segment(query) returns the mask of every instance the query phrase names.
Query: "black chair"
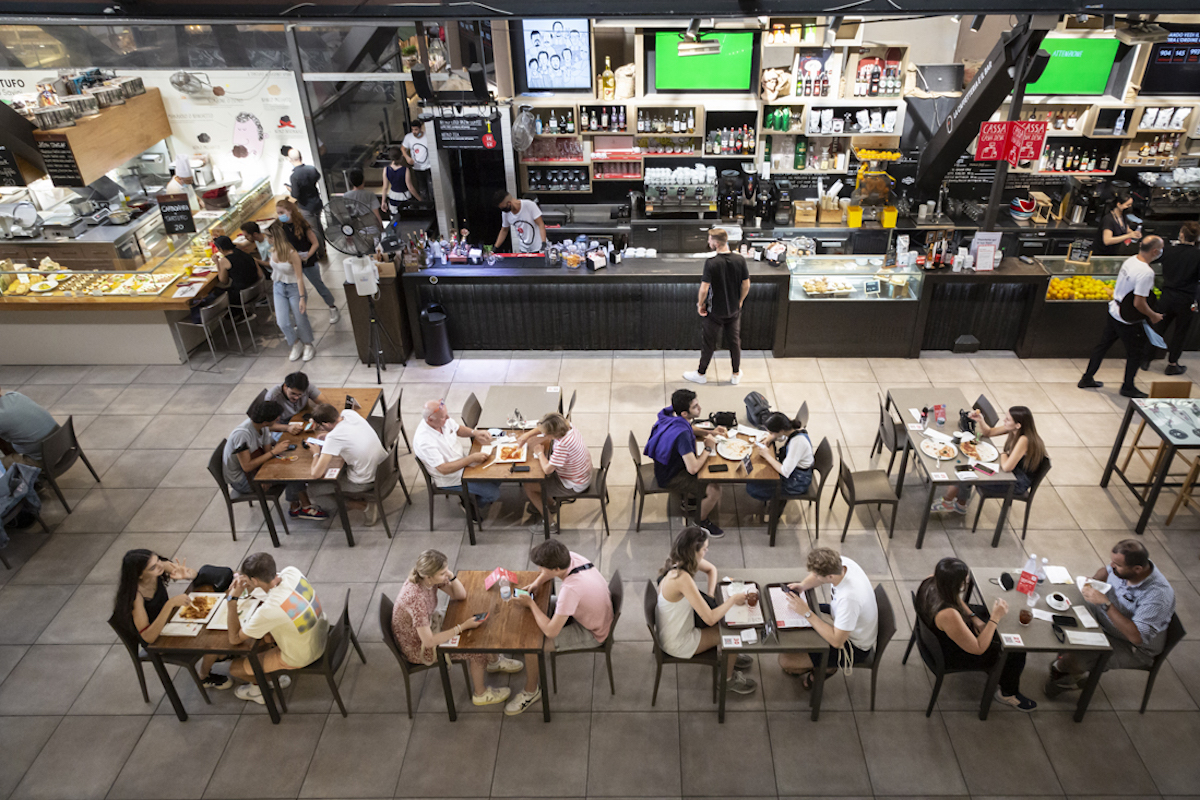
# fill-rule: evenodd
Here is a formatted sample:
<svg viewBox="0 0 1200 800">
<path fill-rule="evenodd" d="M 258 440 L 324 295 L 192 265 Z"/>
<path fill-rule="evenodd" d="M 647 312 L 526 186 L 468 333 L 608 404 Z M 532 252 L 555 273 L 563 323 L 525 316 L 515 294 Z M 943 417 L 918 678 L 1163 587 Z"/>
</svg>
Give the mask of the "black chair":
<svg viewBox="0 0 1200 800">
<path fill-rule="evenodd" d="M 1033 499 L 1039 487 L 1051 468 L 1051 461 L 1049 457 L 1044 457 L 1037 470 L 1030 476 L 1031 482 L 1030 488 L 1026 494 L 1014 494 L 1013 501 L 1025 503 L 1025 510 L 1023 526 L 1021 537 L 1023 541 L 1026 537 L 1027 530 Z M 989 498 L 981 494 L 972 528 L 972 532 L 976 531 L 984 503 Z M 1003 497 L 995 498 L 1003 501 Z"/>
<path fill-rule="evenodd" d="M 802 428 L 806 428 L 809 417 L 809 411 L 807 401 L 804 401 L 796 414 L 795 421 L 799 423 Z"/>
<path fill-rule="evenodd" d="M 1144 714 L 1158 673 L 1170 653 L 1174 648 L 1185 636 L 1186 632 L 1177 614 L 1173 614 L 1167 630 L 1163 650 L 1154 657 L 1152 664 L 1148 667 L 1134 669 L 1142 669 L 1149 672 L 1139 712 Z"/>
<path fill-rule="evenodd" d="M 67 512 L 72 512 L 56 480 L 73 466 L 77 460 L 82 460 L 96 482 L 100 483 L 100 478 L 88 460 L 79 443 L 73 427 L 73 416 L 69 416 L 64 424 L 57 427 L 39 443 L 41 456 L 35 460 L 42 471 L 42 477 L 47 480 Z"/>
<path fill-rule="evenodd" d="M 870 454 L 873 458 L 878 451 L 880 455 L 885 447 L 891 454 L 886 472 L 889 476 L 897 455 L 902 447 L 905 429 L 903 422 L 896 421 L 886 406 L 882 396 L 878 396 L 879 404 L 880 419 L 876 437 Z"/>
<path fill-rule="evenodd" d="M 396 420 L 399 424 L 401 435 L 405 442 L 406 448 L 411 454 L 412 450 L 404 425 L 401 412 L 403 392 L 402 385 L 399 389 L 397 398 L 394 407 L 394 415 Z"/>
<path fill-rule="evenodd" d="M 213 452 L 208 463 L 208 470 L 218 485 L 227 507 L 233 541 L 237 540 L 233 505 L 240 503 L 248 503 L 252 505 L 260 498 L 254 494 L 233 496 L 223 474 L 223 455 L 227 440 L 223 439 Z M 279 499 L 286 489 L 285 484 L 275 483 L 263 487 L 264 495 L 273 500 L 278 515 L 282 523 L 286 534 L 291 535 L 288 529 L 287 516 L 282 509 Z M 269 509 L 263 508 L 264 515 L 269 515 Z"/>
<path fill-rule="evenodd" d="M 623 584 L 621 578 L 620 571 L 616 569 L 609 583 L 609 587 L 613 610 L 613 618 L 609 633 L 605 641 L 592 648 L 567 651 L 560 653 L 550 649 L 550 663 L 552 672 L 553 690 L 557 694 L 556 659 L 558 655 L 568 656 L 583 653 L 591 654 L 598 653 L 604 653 L 610 685 L 610 693 L 615 695 L 615 686 L 612 667 L 611 656 L 616 627 L 621 614 L 623 603 Z"/>
<path fill-rule="evenodd" d="M 656 481 L 653 462 L 646 464 L 642 463 L 641 449 L 632 430 L 629 436 L 628 446 L 635 466 L 635 491 L 634 498 L 638 503 L 638 510 L 635 531 L 640 531 L 640 523 L 642 518 L 646 496 L 653 494 L 670 494 L 670 490 L 660 487 Z"/>
<path fill-rule="evenodd" d="M 858 666 L 872 671 L 871 686 L 871 699 L 870 710 L 874 712 L 875 704 L 878 669 L 882 661 L 885 650 L 896 632 L 895 614 L 889 598 L 882 585 L 877 585 L 874 589 L 878 612 L 878 618 L 877 641 L 868 660 Z"/>
<path fill-rule="evenodd" d="M 0 528 L 3 528 L 11 524 L 22 512 L 28 506 L 30 512 L 34 514 L 36 521 L 39 523 L 46 534 L 50 534 L 50 530 L 41 516 L 39 511 L 34 511 L 25 499 L 21 502 L 11 508 L 0 520 Z M 1 548 L 0 551 L 0 563 L 7 569 L 11 570 L 11 565 L 6 558 Z"/>
<path fill-rule="evenodd" d="M 774 546 L 779 521 L 788 501 L 795 500 L 809 503 L 815 511 L 814 529 L 819 539 L 819 501 L 826 482 L 832 471 L 832 450 L 828 443 L 827 438 L 823 438 L 814 453 L 813 470 L 816 474 L 804 495 L 791 495 L 782 493 L 782 482 L 780 482 L 774 502 L 778 504 L 777 510 L 772 509 L 771 517 L 773 521 L 769 533 L 769 545 Z"/>
<path fill-rule="evenodd" d="M 142 664 L 150 662 L 150 657 L 142 648 L 140 638 L 126 631 L 115 621 L 115 617 L 110 617 L 108 623 L 121 641 L 134 664 L 140 688 L 145 704 L 150 702 Z M 205 702 L 211 705 L 211 701 L 194 665 L 201 657 L 196 655 L 180 655 L 164 654 L 160 657 L 165 664 L 180 666 L 188 672 L 199 690 Z"/>
<path fill-rule="evenodd" d="M 436 662 L 428 665 L 412 663 L 405 658 L 396 640 L 392 624 L 392 618 L 394 603 L 386 594 L 381 594 L 379 608 L 379 622 L 383 639 L 395 657 L 401 669 L 404 679 L 405 691 L 409 719 L 413 718 L 413 712 L 411 692 L 411 675 L 417 673 L 438 667 Z M 472 687 L 467 661 L 463 660 L 461 664 L 468 687 Z"/>
<path fill-rule="evenodd" d="M 687 658 L 678 658 L 665 653 L 661 647 L 656 620 L 657 590 L 653 582 L 648 580 L 646 586 L 644 597 L 644 610 L 646 623 L 652 637 L 653 651 L 656 662 L 656 673 L 652 701 L 652 707 L 656 704 L 657 694 L 664 664 L 688 664 L 705 666 L 712 668 L 713 692 L 713 702 L 717 703 L 718 684 L 720 661 L 717 649 L 713 649 L 704 653 Z"/>
<path fill-rule="evenodd" d="M 320 658 L 304 668 L 277 671 L 268 676 L 273 683 L 283 711 L 287 710 L 279 677 L 284 674 L 297 676 L 303 674 L 318 674 L 324 676 L 343 717 L 348 716 L 337 685 L 336 674 L 344 663 L 349 647 L 353 645 L 363 663 L 367 662 L 355 636 L 349 616 L 350 589 L 347 589 L 344 609 L 336 624 L 330 626 L 325 648 Z"/>
<path fill-rule="evenodd" d="M 420 459 L 416 458 L 416 462 L 425 482 L 430 495 L 429 510 L 429 519 L 430 531 L 434 530 L 434 497 L 440 495 L 447 497 L 457 497 L 462 503 L 466 513 L 471 513 L 475 507 L 474 499 L 466 489 L 465 485 L 455 488 L 438 487 L 433 483 L 431 475 L 427 467 Z M 472 532 L 470 544 L 475 545 L 473 529 L 469 528 Z M 482 521 L 477 523 L 482 530 Z"/>
<path fill-rule="evenodd" d="M 993 427 L 997 425 L 1000 419 L 998 414 L 990 402 L 982 393 L 975 402 L 973 408 L 980 411 L 984 421 L 989 427 Z"/>
<path fill-rule="evenodd" d="M 841 539 L 844 543 L 848 530 L 851 516 L 856 505 L 878 505 L 880 512 L 882 504 L 890 504 L 893 509 L 890 521 L 888 539 L 893 537 L 899 502 L 899 498 L 891 487 L 887 473 L 882 470 L 851 471 L 843 456 L 839 441 L 837 445 L 839 461 L 839 479 L 831 500 L 830 509 L 836 500 L 839 492 L 848 505 L 847 514 Z"/>
<path fill-rule="evenodd" d="M 407 505 L 412 505 L 411 497 L 399 468 L 398 461 L 398 447 L 394 442 L 385 459 L 376 468 L 375 479 L 371 488 L 368 492 L 360 493 L 345 493 L 348 498 L 376 503 L 379 508 L 379 514 L 388 538 L 392 539 L 392 534 L 386 518 L 387 514 L 384 505 L 384 501 L 394 490 L 398 483 L 405 496 Z"/>
<path fill-rule="evenodd" d="M 560 393 L 559 406 L 559 413 L 564 415 L 564 417 L 570 422 L 573 409 L 576 403 L 577 397 L 577 390 L 573 390 L 569 403 L 564 412 L 564 408 L 561 394 Z"/>
<path fill-rule="evenodd" d="M 472 392 L 465 401 L 462 413 L 463 424 L 473 429 L 477 426 L 482 410 L 481 406 L 475 394 Z"/>
<path fill-rule="evenodd" d="M 603 449 L 599 468 L 594 468 L 591 481 L 587 489 L 564 498 L 557 498 L 557 522 L 561 531 L 561 513 L 562 505 L 580 500 L 598 500 L 601 506 L 602 516 L 607 537 L 609 533 L 609 526 L 607 515 L 608 492 L 607 487 L 607 475 L 611 464 L 613 452 L 613 445 L 611 435 L 607 435 Z"/>
<path fill-rule="evenodd" d="M 913 634 L 918 651 L 927 667 L 934 674 L 935 682 L 926 712 L 926 718 L 931 716 L 945 676 L 952 673 L 977 672 L 989 673 L 989 669 L 981 667 L 971 667 L 951 668 L 946 666 L 941 644 L 936 635 L 922 620 L 920 613 L 916 613 Z M 916 607 L 915 592 L 913 596 L 914 610 Z M 984 692 L 988 691 L 985 684 Z M 906 651 L 905 662 L 908 654 Z"/>
</svg>

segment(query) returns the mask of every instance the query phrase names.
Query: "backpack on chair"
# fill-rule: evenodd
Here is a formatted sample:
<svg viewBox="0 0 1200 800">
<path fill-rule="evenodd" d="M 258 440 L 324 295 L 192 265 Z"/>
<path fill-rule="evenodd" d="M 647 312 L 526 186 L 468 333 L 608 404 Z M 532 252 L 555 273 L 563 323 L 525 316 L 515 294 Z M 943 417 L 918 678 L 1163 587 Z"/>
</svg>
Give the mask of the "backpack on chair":
<svg viewBox="0 0 1200 800">
<path fill-rule="evenodd" d="M 765 422 L 772 412 L 770 405 L 765 397 L 760 392 L 751 392 L 745 397 L 746 419 L 748 424 L 761 430 L 766 430 Z"/>
</svg>

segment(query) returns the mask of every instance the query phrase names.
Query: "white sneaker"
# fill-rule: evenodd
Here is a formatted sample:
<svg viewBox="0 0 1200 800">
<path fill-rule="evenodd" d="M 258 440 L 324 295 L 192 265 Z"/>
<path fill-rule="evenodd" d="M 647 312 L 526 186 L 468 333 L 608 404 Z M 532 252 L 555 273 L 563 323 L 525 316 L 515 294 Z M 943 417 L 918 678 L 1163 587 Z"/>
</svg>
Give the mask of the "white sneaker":
<svg viewBox="0 0 1200 800">
<path fill-rule="evenodd" d="M 511 716 L 519 715 L 531 705 L 539 701 L 541 696 L 539 688 L 532 692 L 521 691 L 505 706 L 505 714 Z"/>
<path fill-rule="evenodd" d="M 519 672 L 525 667 L 522 661 L 500 656 L 496 662 L 488 662 L 486 667 L 487 673 L 515 673 Z"/>
<path fill-rule="evenodd" d="M 288 688 L 291 684 L 291 677 L 285 674 L 280 676 L 279 677 L 279 683 L 280 687 L 284 689 Z"/>
<path fill-rule="evenodd" d="M 315 355 L 315 347 L 311 344 L 306 344 L 303 348 L 302 360 L 306 362 L 310 361 Z"/>
<path fill-rule="evenodd" d="M 340 318 L 340 314 L 338 308 L 335 306 L 329 306 L 330 320 L 330 325 L 335 325 L 339 322 Z"/>
<path fill-rule="evenodd" d="M 302 342 L 298 341 L 292 346 L 289 358 L 289 360 L 293 362 L 300 359 L 302 353 L 305 346 Z"/>
<path fill-rule="evenodd" d="M 472 695 L 472 701 L 475 706 L 482 706 L 496 704 L 506 701 L 509 697 L 511 691 L 509 687 L 488 687 L 482 695 Z"/>
<path fill-rule="evenodd" d="M 245 684 L 235 688 L 235 696 L 239 699 L 245 701 L 251 701 L 261 705 L 266 705 L 260 688 L 256 685 L 249 684 Z"/>
<path fill-rule="evenodd" d="M 731 385 L 739 385 L 741 377 L 741 372 L 731 374 L 730 381 Z"/>
<path fill-rule="evenodd" d="M 683 378 L 688 381 L 699 384 L 707 384 L 707 378 L 702 374 L 697 371 L 690 371 L 683 374 Z"/>
</svg>

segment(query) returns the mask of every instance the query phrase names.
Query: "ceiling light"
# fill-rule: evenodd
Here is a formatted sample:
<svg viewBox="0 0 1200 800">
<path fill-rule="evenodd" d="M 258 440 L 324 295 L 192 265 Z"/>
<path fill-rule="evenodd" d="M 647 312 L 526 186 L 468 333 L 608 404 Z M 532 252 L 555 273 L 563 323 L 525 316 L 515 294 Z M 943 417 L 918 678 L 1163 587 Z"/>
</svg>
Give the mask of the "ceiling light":
<svg viewBox="0 0 1200 800">
<path fill-rule="evenodd" d="M 981 28 L 985 19 L 985 15 L 975 15 L 971 23 L 970 28 L 971 32 L 978 32 Z"/>
</svg>

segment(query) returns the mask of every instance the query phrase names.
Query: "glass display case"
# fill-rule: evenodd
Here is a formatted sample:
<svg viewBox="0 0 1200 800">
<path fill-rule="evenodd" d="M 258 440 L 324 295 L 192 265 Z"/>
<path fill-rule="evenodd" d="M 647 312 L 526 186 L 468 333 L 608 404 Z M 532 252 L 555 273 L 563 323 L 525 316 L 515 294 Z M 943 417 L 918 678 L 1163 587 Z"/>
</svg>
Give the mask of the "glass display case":
<svg viewBox="0 0 1200 800">
<path fill-rule="evenodd" d="M 902 267 L 884 268 L 884 256 L 837 256 L 816 255 L 812 256 L 788 256 L 787 262 L 791 277 L 789 296 L 790 301 L 847 299 L 852 300 L 917 300 L 921 294 L 923 274 L 914 267 Z"/>
<path fill-rule="evenodd" d="M 1065 256 L 1042 256 L 1039 260 L 1051 276 L 1046 295 L 1047 302 L 1107 302 L 1112 299 L 1116 276 L 1128 256 L 1092 256 L 1088 264 L 1068 262 Z M 1153 264 L 1156 274 L 1161 276 L 1161 266 Z"/>
</svg>

